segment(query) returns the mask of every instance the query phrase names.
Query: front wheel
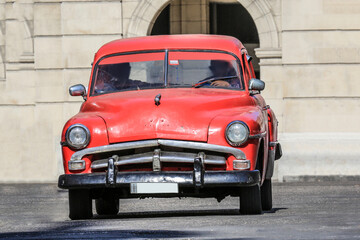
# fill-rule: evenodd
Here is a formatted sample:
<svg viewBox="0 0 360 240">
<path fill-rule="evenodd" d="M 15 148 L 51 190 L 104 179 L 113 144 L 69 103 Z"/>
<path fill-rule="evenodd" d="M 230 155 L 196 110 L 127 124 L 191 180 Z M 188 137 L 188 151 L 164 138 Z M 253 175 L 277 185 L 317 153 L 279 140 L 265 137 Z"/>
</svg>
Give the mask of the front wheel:
<svg viewBox="0 0 360 240">
<path fill-rule="evenodd" d="M 261 195 L 262 209 L 266 211 L 268 211 L 272 209 L 272 188 L 271 179 L 265 179 L 262 186 L 261 187 Z"/>
<path fill-rule="evenodd" d="M 261 193 L 259 185 L 255 185 L 257 186 L 247 187 L 241 188 L 240 195 L 240 213 L 243 214 L 262 214 Z"/>
<path fill-rule="evenodd" d="M 70 219 L 74 220 L 83 219 L 88 219 L 92 218 L 93 215 L 92 210 L 92 200 L 90 196 L 90 191 L 86 189 L 70 189 L 69 192 L 69 210 L 70 214 L 69 215 Z"/>
</svg>

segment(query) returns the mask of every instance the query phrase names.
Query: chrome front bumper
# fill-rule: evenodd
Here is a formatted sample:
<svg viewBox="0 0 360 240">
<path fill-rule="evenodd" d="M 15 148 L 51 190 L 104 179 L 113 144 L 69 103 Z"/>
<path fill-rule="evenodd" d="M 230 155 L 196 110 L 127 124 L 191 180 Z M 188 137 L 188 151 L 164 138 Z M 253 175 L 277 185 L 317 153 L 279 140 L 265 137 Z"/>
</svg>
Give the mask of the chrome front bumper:
<svg viewBox="0 0 360 240">
<path fill-rule="evenodd" d="M 85 156 L 105 152 L 110 153 L 130 149 L 139 149 L 149 147 L 155 151 L 153 157 L 148 153 L 135 154 L 128 156 L 119 156 L 115 155 L 106 160 L 98 160 L 93 162 L 92 168 L 105 168 L 103 172 L 83 174 L 65 174 L 60 176 L 58 182 L 59 187 L 65 189 L 116 189 L 127 194 L 124 195 L 134 197 L 129 192 L 132 184 L 137 183 L 176 183 L 179 189 L 178 193 L 170 196 L 189 196 L 186 194 L 191 194 L 191 196 L 200 196 L 200 192 L 210 195 L 215 195 L 219 192 L 228 191 L 227 194 L 239 194 L 238 188 L 252 186 L 260 184 L 260 174 L 258 170 L 226 171 L 205 171 L 206 164 L 226 164 L 226 158 L 220 156 L 233 155 L 239 161 L 247 161 L 244 153 L 240 150 L 235 148 L 196 142 L 192 142 L 158 139 L 160 140 L 153 140 L 123 143 L 87 149 L 77 152 L 72 156 L 71 161 L 79 161 Z M 193 163 L 193 171 L 161 171 L 161 161 Z M 118 166 L 135 163 L 152 162 L 153 162 L 153 171 L 134 171 L 130 172 L 118 171 Z M 164 151 L 160 153 L 160 148 L 163 146 L 174 148 L 191 149 L 196 151 L 188 152 L 168 152 Z M 205 152 L 209 153 L 207 156 Z"/>
<path fill-rule="evenodd" d="M 196 189 L 211 188 L 238 187 L 253 186 L 260 183 L 260 175 L 258 170 L 250 171 L 208 171 L 203 172 L 200 170 L 193 170 L 195 171 L 177 172 L 116 172 L 110 179 L 107 173 L 75 174 L 65 174 L 60 176 L 58 182 L 59 188 L 66 189 L 77 189 L 85 188 L 89 189 L 100 188 L 124 188 L 130 190 L 130 183 L 177 183 L 180 189 L 183 188 L 191 188 Z"/>
</svg>

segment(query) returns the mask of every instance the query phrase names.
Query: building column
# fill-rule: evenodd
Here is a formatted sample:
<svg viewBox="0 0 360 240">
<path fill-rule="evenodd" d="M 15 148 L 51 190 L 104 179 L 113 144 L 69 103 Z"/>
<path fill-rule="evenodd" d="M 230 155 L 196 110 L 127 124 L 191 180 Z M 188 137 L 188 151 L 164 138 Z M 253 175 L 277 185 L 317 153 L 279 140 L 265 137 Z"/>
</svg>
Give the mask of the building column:
<svg viewBox="0 0 360 240">
<path fill-rule="evenodd" d="M 170 4 L 170 34 L 181 34 L 202 33 L 204 34 L 209 33 L 209 5 L 207 0 L 176 0 Z"/>
</svg>

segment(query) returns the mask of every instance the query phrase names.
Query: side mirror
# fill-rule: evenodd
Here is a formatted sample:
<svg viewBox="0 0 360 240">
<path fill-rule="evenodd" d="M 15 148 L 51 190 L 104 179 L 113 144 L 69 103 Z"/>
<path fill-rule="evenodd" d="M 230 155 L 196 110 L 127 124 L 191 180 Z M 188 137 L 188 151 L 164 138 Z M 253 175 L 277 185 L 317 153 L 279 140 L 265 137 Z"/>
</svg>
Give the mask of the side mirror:
<svg viewBox="0 0 360 240">
<path fill-rule="evenodd" d="M 74 85 L 69 88 L 69 94 L 72 96 L 82 96 L 85 100 L 86 96 L 86 88 L 81 84 L 76 84 L 78 85 Z"/>
<path fill-rule="evenodd" d="M 264 81 L 258 79 L 252 78 L 251 80 L 250 78 L 249 85 L 249 90 L 252 91 L 260 91 L 264 90 L 265 86 L 265 82 L 262 82 Z"/>
</svg>

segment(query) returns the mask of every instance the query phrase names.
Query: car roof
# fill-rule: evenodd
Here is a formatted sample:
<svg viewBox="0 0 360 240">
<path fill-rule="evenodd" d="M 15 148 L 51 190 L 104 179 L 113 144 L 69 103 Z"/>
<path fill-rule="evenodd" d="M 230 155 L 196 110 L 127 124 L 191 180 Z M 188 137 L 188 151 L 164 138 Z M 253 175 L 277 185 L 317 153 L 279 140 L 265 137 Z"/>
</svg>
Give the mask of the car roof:
<svg viewBox="0 0 360 240">
<path fill-rule="evenodd" d="M 242 43 L 237 39 L 230 36 L 198 34 L 184 34 L 180 35 L 167 35 L 149 36 L 130 38 L 116 40 L 108 43 L 102 46 L 95 55 L 94 61 L 97 62 L 101 58 L 107 55 L 118 53 L 126 52 L 168 49 L 189 49 L 212 50 L 231 52 L 238 55 L 246 51 Z"/>
</svg>

